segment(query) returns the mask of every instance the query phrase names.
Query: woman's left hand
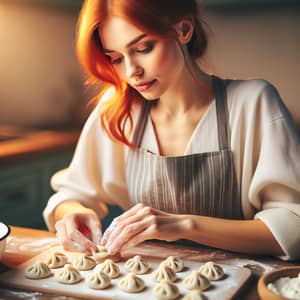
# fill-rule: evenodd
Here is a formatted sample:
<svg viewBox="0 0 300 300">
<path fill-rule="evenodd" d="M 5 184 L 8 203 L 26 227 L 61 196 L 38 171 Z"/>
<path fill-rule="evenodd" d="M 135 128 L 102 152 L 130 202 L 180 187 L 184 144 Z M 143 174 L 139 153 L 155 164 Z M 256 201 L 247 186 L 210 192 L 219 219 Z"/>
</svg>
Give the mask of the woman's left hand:
<svg viewBox="0 0 300 300">
<path fill-rule="evenodd" d="M 127 248 L 132 247 L 146 240 L 152 239 L 156 239 L 168 241 L 173 241 L 184 238 L 184 232 L 191 229 L 191 222 L 186 215 L 179 215 L 167 213 L 161 211 L 142 204 L 138 204 L 133 207 L 118 217 L 114 219 L 110 226 L 108 227 L 103 236 L 101 243 L 107 248 L 109 253 L 112 255 Z"/>
</svg>

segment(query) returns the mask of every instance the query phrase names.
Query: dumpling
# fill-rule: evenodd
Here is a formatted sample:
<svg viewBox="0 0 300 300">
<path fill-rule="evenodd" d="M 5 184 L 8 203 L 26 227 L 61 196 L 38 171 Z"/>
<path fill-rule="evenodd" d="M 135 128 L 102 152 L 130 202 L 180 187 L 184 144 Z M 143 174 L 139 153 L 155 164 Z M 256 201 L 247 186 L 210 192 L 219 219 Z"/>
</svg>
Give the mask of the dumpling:
<svg viewBox="0 0 300 300">
<path fill-rule="evenodd" d="M 54 252 L 46 259 L 45 263 L 51 268 L 57 268 L 62 267 L 68 262 L 68 258 L 65 254 L 58 252 Z"/>
<path fill-rule="evenodd" d="M 161 282 L 154 287 L 153 292 L 156 298 L 157 299 L 162 300 L 166 300 L 171 299 L 169 300 L 176 299 L 179 295 L 179 291 L 178 287 L 174 284 L 167 280 L 162 280 Z"/>
<path fill-rule="evenodd" d="M 103 263 L 99 264 L 96 268 L 97 268 L 96 271 L 101 271 L 105 273 L 111 278 L 115 278 L 119 277 L 120 273 L 120 270 L 117 264 L 115 263 L 110 259 L 106 259 Z"/>
<path fill-rule="evenodd" d="M 205 295 L 204 296 L 200 290 L 193 290 L 191 291 L 185 296 L 184 297 L 182 300 L 207 300 L 207 297 Z"/>
<path fill-rule="evenodd" d="M 55 273 L 55 277 L 58 282 L 66 284 L 73 284 L 78 282 L 82 280 L 82 277 L 80 273 L 75 267 L 70 264 L 65 264 L 65 266 L 60 270 L 59 270 Z"/>
<path fill-rule="evenodd" d="M 52 273 L 49 267 L 46 263 L 38 261 L 32 265 L 28 266 L 25 270 L 25 277 L 31 279 L 40 279 L 49 277 L 53 274 Z"/>
<path fill-rule="evenodd" d="M 128 273 L 124 278 L 120 280 L 119 284 L 119 288 L 124 291 L 130 293 L 136 293 L 142 291 L 145 287 L 144 281 L 134 273 Z"/>
<path fill-rule="evenodd" d="M 118 253 L 114 255 L 110 255 L 105 247 L 105 246 L 97 245 L 98 252 L 94 252 L 92 256 L 97 263 L 101 263 L 105 261 L 105 259 L 111 259 L 116 262 L 120 260 L 120 254 Z"/>
<path fill-rule="evenodd" d="M 163 262 L 166 263 L 175 273 L 176 271 L 176 273 L 181 271 L 184 267 L 184 262 L 179 258 L 174 256 L 170 256 Z"/>
<path fill-rule="evenodd" d="M 218 280 L 222 278 L 224 274 L 222 267 L 211 261 L 209 261 L 200 267 L 198 271 L 209 279 L 209 280 L 214 281 Z"/>
<path fill-rule="evenodd" d="M 210 286 L 210 281 L 203 275 L 200 272 L 196 271 L 192 271 L 192 273 L 183 280 L 183 284 L 187 289 L 192 290 L 196 289 L 201 290 L 205 290 L 209 288 Z"/>
<path fill-rule="evenodd" d="M 91 271 L 86 277 L 86 281 L 88 286 L 93 289 L 104 289 L 111 285 L 111 279 L 106 273 L 99 271 Z"/>
<path fill-rule="evenodd" d="M 74 266 L 79 270 L 89 270 L 95 267 L 96 263 L 96 261 L 91 257 L 86 254 L 83 253 L 78 256 L 74 263 Z"/>
<path fill-rule="evenodd" d="M 148 270 L 149 269 L 149 265 L 143 260 L 141 256 L 137 255 L 132 258 L 126 261 L 128 262 L 125 263 L 125 267 L 128 271 L 133 272 L 137 274 L 145 274 Z"/>
<path fill-rule="evenodd" d="M 177 279 L 176 273 L 168 266 L 166 264 L 162 263 L 161 263 L 158 269 L 153 272 L 152 275 L 152 280 L 158 282 L 162 281 L 163 280 L 168 280 L 172 282 L 176 281 Z"/>
</svg>

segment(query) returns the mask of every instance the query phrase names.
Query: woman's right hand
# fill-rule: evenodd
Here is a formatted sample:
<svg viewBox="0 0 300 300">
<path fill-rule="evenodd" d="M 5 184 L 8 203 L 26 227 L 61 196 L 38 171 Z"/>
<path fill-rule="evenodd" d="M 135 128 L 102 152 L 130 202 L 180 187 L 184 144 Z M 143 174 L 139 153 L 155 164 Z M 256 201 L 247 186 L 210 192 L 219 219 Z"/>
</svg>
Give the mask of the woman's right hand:
<svg viewBox="0 0 300 300">
<path fill-rule="evenodd" d="M 68 209 L 64 208 L 64 213 L 62 217 L 55 223 L 56 233 L 57 237 L 63 246 L 65 250 L 72 251 L 77 251 L 84 252 L 90 255 L 95 252 L 97 252 L 97 244 L 99 246 L 102 235 L 101 231 L 102 227 L 97 215 L 93 210 L 87 208 L 82 206 L 77 202 L 67 203 Z M 78 210 L 78 204 L 81 207 Z M 59 209 L 62 211 L 62 208 Z"/>
</svg>

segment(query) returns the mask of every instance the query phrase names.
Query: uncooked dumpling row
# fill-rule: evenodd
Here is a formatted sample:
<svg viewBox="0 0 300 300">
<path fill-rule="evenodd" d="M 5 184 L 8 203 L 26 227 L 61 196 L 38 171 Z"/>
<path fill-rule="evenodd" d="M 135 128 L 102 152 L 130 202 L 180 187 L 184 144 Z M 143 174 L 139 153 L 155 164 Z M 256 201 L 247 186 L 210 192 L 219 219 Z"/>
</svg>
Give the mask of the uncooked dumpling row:
<svg viewBox="0 0 300 300">
<path fill-rule="evenodd" d="M 66 264 L 61 270 L 59 270 L 55 273 L 55 277 L 58 282 L 66 284 L 73 284 L 78 282 L 82 280 L 82 277 L 80 273 L 75 267 L 70 264 Z"/>
<path fill-rule="evenodd" d="M 101 271 L 105 273 L 111 278 L 115 278 L 119 277 L 120 273 L 120 270 L 117 264 L 115 263 L 110 259 L 106 259 L 102 264 L 100 264 L 96 267 L 97 271 Z"/>
<path fill-rule="evenodd" d="M 124 277 L 124 278 L 120 280 L 119 284 L 119 288 L 124 291 L 130 293 L 136 293 L 142 291 L 145 287 L 144 281 L 134 273 L 133 272 L 128 274 Z"/>
<path fill-rule="evenodd" d="M 83 270 L 81 271 L 88 270 L 89 270 L 95 267 L 96 263 L 94 259 L 86 254 L 83 253 L 78 256 L 74 263 L 74 266 L 79 270 Z"/>
<path fill-rule="evenodd" d="M 108 287 L 111 283 L 111 278 L 105 273 L 101 271 L 91 271 L 86 277 L 86 281 L 88 286 L 93 289 L 104 289 Z"/>
<path fill-rule="evenodd" d="M 45 263 L 51 268 L 58 268 L 62 267 L 68 262 L 68 258 L 65 254 L 58 252 L 54 252 L 46 259 Z"/>
<path fill-rule="evenodd" d="M 163 263 L 161 263 L 158 269 L 155 270 L 152 274 L 152 280 L 158 282 L 162 281 L 163 280 L 167 280 L 173 282 L 177 280 L 177 278 L 176 274 L 170 267 Z"/>
<path fill-rule="evenodd" d="M 32 265 L 28 266 L 25 270 L 25 277 L 29 278 L 30 279 L 40 279 L 49 277 L 53 274 L 52 273 L 49 267 L 46 263 L 38 261 Z"/>
<path fill-rule="evenodd" d="M 126 261 L 128 262 L 125 263 L 125 267 L 128 271 L 133 272 L 137 274 L 145 274 L 148 270 L 149 269 L 149 265 L 143 260 L 141 256 L 137 255 L 132 258 Z"/>
<path fill-rule="evenodd" d="M 185 296 L 184 297 L 182 300 L 207 300 L 207 297 L 205 295 L 204 296 L 200 290 L 193 290 L 191 291 Z"/>
<path fill-rule="evenodd" d="M 156 298 L 157 299 L 162 300 L 166 300 L 171 299 L 169 300 L 176 299 L 179 295 L 179 291 L 178 287 L 174 284 L 167 280 L 163 280 L 160 282 L 154 287 L 153 292 Z"/>
<path fill-rule="evenodd" d="M 199 268 L 199 272 L 208 278 L 209 280 L 214 281 L 218 280 L 222 278 L 224 274 L 222 267 L 211 261 L 206 263 Z"/>
<path fill-rule="evenodd" d="M 170 256 L 163 262 L 166 263 L 175 273 L 176 271 L 176 273 L 181 271 L 184 267 L 184 262 L 179 258 L 174 256 Z"/>
<path fill-rule="evenodd" d="M 205 290 L 209 288 L 210 286 L 210 281 L 203 275 L 200 272 L 196 271 L 192 271 L 192 273 L 183 280 L 183 284 L 187 289 L 192 290 L 196 289 L 201 290 Z"/>
</svg>

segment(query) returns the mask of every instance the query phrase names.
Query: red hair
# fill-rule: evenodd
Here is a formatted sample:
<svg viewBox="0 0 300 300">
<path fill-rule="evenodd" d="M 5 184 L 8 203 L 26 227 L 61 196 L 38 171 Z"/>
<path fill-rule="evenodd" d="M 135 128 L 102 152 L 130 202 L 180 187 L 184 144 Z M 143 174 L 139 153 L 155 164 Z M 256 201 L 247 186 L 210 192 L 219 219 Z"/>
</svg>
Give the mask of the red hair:
<svg viewBox="0 0 300 300">
<path fill-rule="evenodd" d="M 125 129 L 127 121 L 131 122 L 129 127 L 131 130 L 133 123 L 131 113 L 131 107 L 134 101 L 139 100 L 145 100 L 142 96 L 126 83 L 122 82 L 107 57 L 103 54 L 101 42 L 99 37 L 98 28 L 108 16 L 116 16 L 124 18 L 144 32 L 163 37 L 170 37 L 176 39 L 177 36 L 173 26 L 182 19 L 189 18 L 193 21 L 194 27 L 193 35 L 187 46 L 188 51 L 191 57 L 195 59 L 200 58 L 204 53 L 207 47 L 207 37 L 203 27 L 199 19 L 199 11 L 197 5 L 196 0 L 85 0 L 79 17 L 77 35 L 77 55 L 88 76 L 88 82 L 93 83 L 104 82 L 104 87 L 100 94 L 97 98 L 105 93 L 111 86 L 115 86 L 115 93 L 105 104 L 100 114 L 101 124 L 110 137 L 129 146 L 134 147 L 134 145 L 128 140 L 127 133 Z"/>
</svg>

